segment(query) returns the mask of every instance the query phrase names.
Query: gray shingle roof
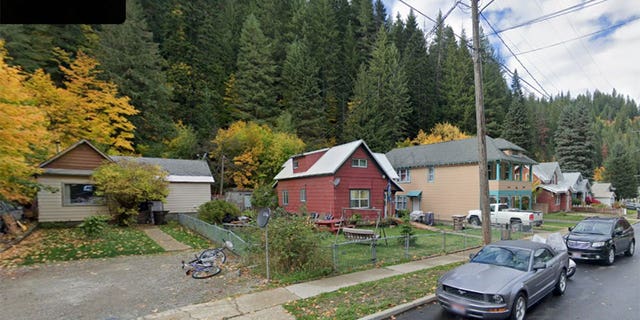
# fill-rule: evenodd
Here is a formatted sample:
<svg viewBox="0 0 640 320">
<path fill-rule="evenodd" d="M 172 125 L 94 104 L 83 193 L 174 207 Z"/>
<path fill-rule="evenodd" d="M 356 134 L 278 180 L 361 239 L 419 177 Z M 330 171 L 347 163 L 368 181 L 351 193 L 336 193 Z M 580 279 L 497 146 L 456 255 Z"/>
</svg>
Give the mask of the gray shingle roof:
<svg viewBox="0 0 640 320">
<path fill-rule="evenodd" d="M 388 159 L 395 169 L 432 166 L 444 165 L 469 164 L 478 163 L 478 146 L 477 137 L 473 137 L 465 139 L 432 144 L 393 149 L 386 154 Z M 487 136 L 486 140 L 487 154 L 487 161 L 494 161 L 498 160 L 526 164 L 536 164 L 535 161 L 524 155 L 507 155 L 501 150 L 506 150 L 525 151 L 522 148 L 504 139 L 494 139 Z"/>
<path fill-rule="evenodd" d="M 123 160 L 127 160 L 154 165 L 158 165 L 168 172 L 170 176 L 185 177 L 203 177 L 210 178 L 211 182 L 213 182 L 213 177 L 206 161 L 202 160 L 167 159 L 161 158 L 135 157 L 119 156 L 111 156 L 112 159 L 117 162 Z"/>
</svg>

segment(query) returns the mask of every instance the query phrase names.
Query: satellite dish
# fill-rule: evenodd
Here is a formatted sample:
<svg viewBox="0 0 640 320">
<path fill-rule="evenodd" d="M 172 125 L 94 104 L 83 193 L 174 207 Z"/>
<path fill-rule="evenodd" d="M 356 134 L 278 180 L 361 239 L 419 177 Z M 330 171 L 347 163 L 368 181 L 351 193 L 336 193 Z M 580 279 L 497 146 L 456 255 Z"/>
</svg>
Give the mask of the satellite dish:
<svg viewBox="0 0 640 320">
<path fill-rule="evenodd" d="M 339 184 L 341 180 L 339 177 L 335 178 L 333 181 L 333 185 L 337 187 Z"/>
<path fill-rule="evenodd" d="M 259 210 L 257 217 L 257 222 L 258 226 L 262 228 L 266 226 L 269 220 L 271 210 L 268 208 L 264 208 Z"/>
</svg>

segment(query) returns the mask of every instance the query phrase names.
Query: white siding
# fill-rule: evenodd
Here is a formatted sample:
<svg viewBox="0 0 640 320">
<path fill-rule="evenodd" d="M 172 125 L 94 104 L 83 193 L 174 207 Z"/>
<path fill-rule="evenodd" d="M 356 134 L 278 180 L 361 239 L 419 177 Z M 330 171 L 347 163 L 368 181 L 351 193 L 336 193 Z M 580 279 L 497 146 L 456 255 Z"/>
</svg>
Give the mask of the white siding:
<svg viewBox="0 0 640 320">
<path fill-rule="evenodd" d="M 180 213 L 197 212 L 197 208 L 202 204 L 211 200 L 211 185 L 208 183 L 171 183 L 169 186 L 169 194 L 164 205 L 164 210 L 174 213 Z"/>
<path fill-rule="evenodd" d="M 38 193 L 37 198 L 39 217 L 39 222 L 68 221 L 82 221 L 85 217 L 98 214 L 108 214 L 106 206 L 63 206 L 63 186 L 65 183 L 74 184 L 87 184 L 92 183 L 88 177 L 70 176 L 42 176 L 38 178 L 38 182 L 42 184 L 58 190 L 55 193 L 47 190 L 42 190 Z"/>
</svg>

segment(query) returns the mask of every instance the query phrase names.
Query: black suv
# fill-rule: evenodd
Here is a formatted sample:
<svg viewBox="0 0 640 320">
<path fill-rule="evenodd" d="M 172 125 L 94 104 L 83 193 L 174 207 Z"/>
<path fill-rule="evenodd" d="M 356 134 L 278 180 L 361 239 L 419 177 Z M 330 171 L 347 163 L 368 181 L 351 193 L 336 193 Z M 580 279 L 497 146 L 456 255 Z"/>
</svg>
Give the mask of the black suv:
<svg viewBox="0 0 640 320">
<path fill-rule="evenodd" d="M 569 228 L 570 233 L 565 237 L 569 255 L 572 259 L 581 260 L 596 260 L 601 261 L 609 265 L 613 264 L 616 256 L 623 253 L 628 256 L 633 256 L 635 248 L 635 237 L 633 228 L 627 220 L 623 217 L 589 217 L 584 219 L 575 226 Z"/>
</svg>

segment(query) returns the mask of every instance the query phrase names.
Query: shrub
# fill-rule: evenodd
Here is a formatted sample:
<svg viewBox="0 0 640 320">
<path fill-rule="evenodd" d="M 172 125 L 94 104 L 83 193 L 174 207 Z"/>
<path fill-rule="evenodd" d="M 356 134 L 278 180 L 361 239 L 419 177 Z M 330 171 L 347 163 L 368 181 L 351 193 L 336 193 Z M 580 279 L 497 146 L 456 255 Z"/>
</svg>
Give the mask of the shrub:
<svg viewBox="0 0 640 320">
<path fill-rule="evenodd" d="M 107 223 L 110 219 L 110 217 L 105 215 L 95 215 L 86 217 L 82 223 L 77 226 L 82 229 L 83 233 L 88 237 L 93 238 L 97 237 L 101 235 L 108 224 Z"/>
<path fill-rule="evenodd" d="M 295 274 L 303 274 L 317 276 L 329 274 L 332 270 L 332 258 L 330 250 L 324 250 L 319 244 L 324 233 L 317 232 L 313 224 L 306 217 L 283 214 L 274 209 L 275 213 L 268 223 L 270 268 L 271 272 L 282 277 L 295 277 Z M 265 242 L 264 233 L 261 232 L 260 245 L 252 247 L 257 251 L 253 256 L 254 264 L 263 266 L 265 259 L 264 254 Z"/>
<path fill-rule="evenodd" d="M 221 224 L 225 218 L 225 217 L 229 218 L 230 217 L 234 219 L 240 216 L 241 212 L 235 205 L 230 203 L 223 200 L 213 200 L 208 202 L 201 205 L 198 209 L 198 218 L 202 220 L 211 224 Z"/>
<path fill-rule="evenodd" d="M 404 245 L 405 243 L 405 239 L 406 237 L 410 237 L 409 244 L 414 246 L 416 242 L 416 238 L 411 236 L 415 235 L 414 234 L 414 231 L 412 225 L 411 225 L 409 216 L 405 216 L 403 219 L 403 224 L 402 222 L 400 233 L 403 237 L 399 238 L 398 239 L 399 244 Z"/>
</svg>

